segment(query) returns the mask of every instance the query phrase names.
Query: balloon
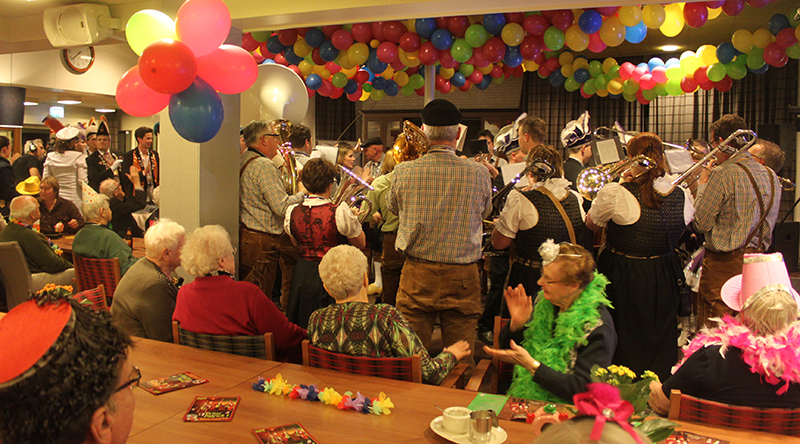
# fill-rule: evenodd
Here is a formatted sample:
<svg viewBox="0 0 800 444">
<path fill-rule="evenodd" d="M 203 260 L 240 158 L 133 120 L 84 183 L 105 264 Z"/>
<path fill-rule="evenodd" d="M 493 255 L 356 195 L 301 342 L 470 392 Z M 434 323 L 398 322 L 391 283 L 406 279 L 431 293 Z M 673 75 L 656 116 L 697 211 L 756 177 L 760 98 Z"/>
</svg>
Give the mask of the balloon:
<svg viewBox="0 0 800 444">
<path fill-rule="evenodd" d="M 781 67 L 785 66 L 788 61 L 788 57 L 784 48 L 780 47 L 778 44 L 773 42 L 768 45 L 764 50 L 763 54 L 763 58 L 766 63 L 774 67 Z"/>
<path fill-rule="evenodd" d="M 624 26 L 628 27 L 632 27 L 638 25 L 642 21 L 642 17 L 643 13 L 639 6 L 635 5 L 621 7 L 618 12 L 618 17 L 620 21 Z"/>
<path fill-rule="evenodd" d="M 430 41 L 437 50 L 444 50 L 450 48 L 452 45 L 454 40 L 452 34 L 448 30 L 442 29 L 437 29 L 433 34 Z"/>
<path fill-rule="evenodd" d="M 719 61 L 716 55 L 716 48 L 712 45 L 702 45 L 698 50 L 696 55 L 701 61 L 702 65 L 709 66 L 714 63 L 718 63 Z"/>
<path fill-rule="evenodd" d="M 260 43 L 265 42 L 271 37 L 272 33 L 269 31 L 255 31 L 251 33 L 250 33 L 254 40 L 255 40 Z"/>
<path fill-rule="evenodd" d="M 703 2 L 707 8 L 712 9 L 717 9 L 721 8 L 724 4 L 726 0 L 713 0 L 711 1 L 707 1 Z"/>
<path fill-rule="evenodd" d="M 745 77 L 746 73 L 747 73 L 747 69 L 746 65 L 741 64 L 733 62 L 726 65 L 726 72 L 728 76 L 735 80 L 739 80 Z"/>
<path fill-rule="evenodd" d="M 506 24 L 506 20 L 504 14 L 485 14 L 483 18 L 483 25 L 488 32 L 496 36 L 500 36 Z"/>
<path fill-rule="evenodd" d="M 717 47 L 716 55 L 719 62 L 725 64 L 729 63 L 733 60 L 736 55 L 736 51 L 732 44 L 727 42 L 724 42 Z"/>
<path fill-rule="evenodd" d="M 502 40 L 498 37 L 491 37 L 483 47 L 483 55 L 490 63 L 494 63 L 498 62 L 504 58 L 506 50 L 506 46 Z"/>
<path fill-rule="evenodd" d="M 784 28 L 777 34 L 775 42 L 781 47 L 786 49 L 793 46 L 797 44 L 798 40 L 795 35 L 795 32 L 793 28 Z"/>
<path fill-rule="evenodd" d="M 418 50 L 421 45 L 421 39 L 419 35 L 413 32 L 406 32 L 400 37 L 399 45 L 401 49 L 407 52 L 413 52 Z"/>
<path fill-rule="evenodd" d="M 240 121 L 247 122 L 258 119 L 270 120 L 277 119 L 285 119 L 295 122 L 300 122 L 305 118 L 308 107 L 308 91 L 303 80 L 290 69 L 278 64 L 260 65 L 258 69 L 258 76 L 255 84 L 241 95 L 241 112 Z"/>
<path fill-rule="evenodd" d="M 390 80 L 388 80 L 385 88 L 384 89 L 384 93 L 389 96 L 392 97 L 396 96 L 399 92 L 399 86 L 394 81 Z"/>
<path fill-rule="evenodd" d="M 626 27 L 625 40 L 630 43 L 637 44 L 643 41 L 647 34 L 647 27 L 643 22 L 639 22 L 638 24 L 632 27 Z"/>
<path fill-rule="evenodd" d="M 553 26 L 562 31 L 566 31 L 573 24 L 574 20 L 574 13 L 570 10 L 557 10 L 553 12 L 551 18 L 551 22 Z"/>
<path fill-rule="evenodd" d="M 716 89 L 722 92 L 726 92 L 730 90 L 732 86 L 733 81 L 730 77 L 726 76 L 721 80 L 717 82 L 714 83 Z"/>
<path fill-rule="evenodd" d="M 694 72 L 693 77 L 695 81 L 699 84 L 708 83 L 710 82 L 710 79 L 708 79 L 707 72 L 708 67 L 703 66 L 699 68 Z"/>
<path fill-rule="evenodd" d="M 322 80 L 321 76 L 315 73 L 311 73 L 306 77 L 305 82 L 306 85 L 309 89 L 316 90 L 320 88 L 322 84 Z"/>
<path fill-rule="evenodd" d="M 532 60 L 537 57 L 537 55 L 541 53 L 544 44 L 540 36 L 529 35 L 523 40 L 520 46 L 520 53 L 525 60 Z M 567 51 L 563 54 L 569 54 Z"/>
<path fill-rule="evenodd" d="M 680 62 L 680 67 L 686 75 L 690 75 L 696 71 L 701 65 L 702 67 L 702 62 L 696 56 L 694 52 L 690 51 L 686 51 L 681 55 Z"/>
<path fill-rule="evenodd" d="M 618 64 L 617 66 L 612 66 L 608 73 L 604 74 L 610 79 L 614 79 L 613 78 L 619 77 L 620 66 Z"/>
<path fill-rule="evenodd" d="M 592 9 L 588 9 L 583 12 L 579 17 L 578 24 L 581 30 L 582 31 L 587 34 L 592 34 L 599 31 L 602 24 L 602 16 L 596 11 Z"/>
<path fill-rule="evenodd" d="M 408 84 L 409 78 L 408 74 L 405 72 L 400 71 L 400 72 L 395 73 L 394 80 L 396 84 L 400 87 L 402 87 Z"/>
<path fill-rule="evenodd" d="M 311 28 L 306 32 L 305 39 L 306 41 L 311 47 L 316 48 L 320 47 L 325 40 L 325 36 L 323 32 L 318 28 Z M 350 30 L 355 29 L 356 25 Z M 354 38 L 357 35 L 353 34 Z"/>
<path fill-rule="evenodd" d="M 634 69 L 637 68 L 632 63 L 628 62 L 624 62 L 620 67 L 619 73 L 620 77 L 624 80 L 630 79 L 632 77 Z"/>
<path fill-rule="evenodd" d="M 153 90 L 145 84 L 140 75 L 138 65 L 135 65 L 126 72 L 119 81 L 116 88 L 116 100 L 120 108 L 126 113 L 132 116 L 139 117 L 143 117 L 150 116 L 159 112 L 165 108 L 169 103 L 170 95 L 159 93 Z"/>
<path fill-rule="evenodd" d="M 419 51 L 409 52 L 405 52 L 402 49 L 398 51 L 398 61 L 402 63 L 406 66 L 410 68 L 416 67 L 420 65 Z"/>
<path fill-rule="evenodd" d="M 655 87 L 656 83 L 651 74 L 647 73 L 645 73 L 640 77 L 639 81 L 639 85 L 640 85 L 642 89 L 649 90 Z"/>
<path fill-rule="evenodd" d="M 655 29 L 659 28 L 664 22 L 666 18 L 666 14 L 663 6 L 659 4 L 649 4 L 644 6 L 643 10 L 642 19 L 643 23 L 650 29 Z"/>
<path fill-rule="evenodd" d="M 560 70 L 563 76 L 566 77 L 570 77 L 574 74 L 575 70 L 571 63 L 566 65 L 562 65 Z"/>
<path fill-rule="evenodd" d="M 439 56 L 439 63 L 442 67 L 447 68 L 454 68 L 459 65 L 452 56 L 450 49 L 446 49 L 438 52 Z"/>
<path fill-rule="evenodd" d="M 765 65 L 765 61 L 763 55 L 765 50 L 758 48 L 754 48 L 748 55 L 746 65 L 752 70 L 760 69 Z"/>
<path fill-rule="evenodd" d="M 674 64 L 670 65 L 667 65 L 666 71 L 666 75 L 668 79 L 681 79 L 685 74 L 683 70 L 681 69 L 680 64 Z"/>
<path fill-rule="evenodd" d="M 356 65 L 360 65 L 365 64 L 369 56 L 369 50 L 368 46 L 364 43 L 359 43 L 352 44 L 347 51 L 347 56 L 351 62 L 352 62 Z"/>
<path fill-rule="evenodd" d="M 169 102 L 169 113 L 170 121 L 178 134 L 188 141 L 196 143 L 203 143 L 212 139 L 220 130 L 224 117 L 224 111 L 221 100 L 217 92 L 199 76 L 186 90 L 171 96 Z"/>
<path fill-rule="evenodd" d="M 489 34 L 483 26 L 479 24 L 473 24 L 467 28 L 464 37 L 468 44 L 474 48 L 476 48 L 484 45 L 489 38 Z"/>
<path fill-rule="evenodd" d="M 651 72 L 657 67 L 662 66 L 660 67 L 666 66 L 664 62 L 661 58 L 657 57 L 652 57 L 648 62 L 648 68 Z"/>
<path fill-rule="evenodd" d="M 335 74 L 331 77 L 331 81 L 332 85 L 338 88 L 343 88 L 348 84 L 348 80 L 347 75 L 341 72 Z"/>
<path fill-rule="evenodd" d="M 519 52 L 519 47 L 512 46 L 508 46 L 503 60 L 506 66 L 513 68 L 515 68 L 521 65 L 524 60 Z"/>
<path fill-rule="evenodd" d="M 639 90 L 639 85 L 635 80 L 631 79 L 628 79 L 623 82 L 623 92 L 630 94 L 634 94 L 635 92 Z"/>
<path fill-rule="evenodd" d="M 454 60 L 460 63 L 465 63 L 472 57 L 473 53 L 473 47 L 468 43 L 466 39 L 457 39 L 453 44 L 450 51 L 452 56 Z"/>
<path fill-rule="evenodd" d="M 559 72 L 561 71 L 554 71 L 549 77 L 549 79 L 551 86 L 555 87 L 559 87 L 563 85 L 566 80 L 566 78 Z"/>
<path fill-rule="evenodd" d="M 681 79 L 670 79 L 666 84 L 666 91 L 669 95 L 678 96 L 683 94 L 684 92 L 681 86 Z"/>
<path fill-rule="evenodd" d="M 472 83 L 475 84 L 481 83 L 484 79 L 484 75 L 481 72 L 476 70 L 466 78 Z"/>
<path fill-rule="evenodd" d="M 385 79 L 381 77 L 375 77 L 371 82 L 373 89 L 378 90 L 382 90 L 385 88 L 386 84 L 386 79 Z"/>
<path fill-rule="evenodd" d="M 657 92 L 653 89 L 645 89 L 643 90 L 642 91 L 642 97 L 646 100 L 650 101 L 654 100 L 658 96 Z"/>
<path fill-rule="evenodd" d="M 708 8 L 702 3 L 686 3 L 683 10 L 684 20 L 687 25 L 693 28 L 699 28 L 703 26 L 708 19 Z"/>
<path fill-rule="evenodd" d="M 602 40 L 599 32 L 589 35 L 590 39 L 588 49 L 595 53 L 599 53 L 604 51 L 608 47 Z"/>
<path fill-rule="evenodd" d="M 544 43 L 548 49 L 552 51 L 556 51 L 560 49 L 564 46 L 565 40 L 565 33 L 554 26 L 550 26 L 545 32 L 543 38 Z"/>
<path fill-rule="evenodd" d="M 336 60 L 340 51 L 334 47 L 331 41 L 326 41 L 319 47 L 319 54 L 321 58 L 324 62 L 330 62 Z"/>
<path fill-rule="evenodd" d="M 727 72 L 724 64 L 720 63 L 716 63 L 708 67 L 706 74 L 710 81 L 717 82 L 721 80 L 725 77 Z"/>
<path fill-rule="evenodd" d="M 425 83 L 425 79 L 420 75 L 418 74 L 414 74 L 409 77 L 409 81 L 408 85 L 411 86 L 412 89 L 416 90 L 423 87 Z"/>
<path fill-rule="evenodd" d="M 754 44 L 753 39 L 753 35 L 747 30 L 743 29 L 739 29 L 733 33 L 731 40 L 734 47 L 737 50 L 744 53 L 749 53 L 753 48 Z"/>
<path fill-rule="evenodd" d="M 607 17 L 604 21 L 599 33 L 602 40 L 606 45 L 614 47 L 619 46 L 625 39 L 625 35 L 626 31 L 624 26 L 621 23 L 617 17 Z"/>
<path fill-rule="evenodd" d="M 277 35 L 273 35 L 267 40 L 266 44 L 267 50 L 271 53 L 278 54 L 284 51 L 286 47 L 280 41 L 279 37 Z"/>
<path fill-rule="evenodd" d="M 131 16 L 126 25 L 125 32 L 128 43 L 131 48 L 137 55 L 141 55 L 145 48 L 152 43 L 158 40 L 165 39 L 177 39 L 175 28 L 175 24 L 171 18 L 165 14 L 156 10 L 149 9 L 139 11 Z"/>
<path fill-rule="evenodd" d="M 698 86 L 697 82 L 690 76 L 688 76 L 683 78 L 680 82 L 680 86 L 682 91 L 686 93 L 692 93 L 697 90 Z"/>
<path fill-rule="evenodd" d="M 778 13 L 773 15 L 770 19 L 768 23 L 768 28 L 771 33 L 775 36 L 782 30 L 786 28 L 791 28 L 792 26 L 787 16 L 783 14 Z"/>
<path fill-rule="evenodd" d="M 610 58 L 606 58 L 603 62 L 603 70 L 605 73 L 609 73 L 609 72 L 614 66 L 618 66 L 618 65 L 617 61 L 613 58 L 609 57 Z"/>
<path fill-rule="evenodd" d="M 572 50 L 580 52 L 585 50 L 588 48 L 590 40 L 589 36 L 581 30 L 579 26 L 573 25 L 566 31 L 565 36 L 565 44 Z"/>
<path fill-rule="evenodd" d="M 675 3 L 673 4 L 669 4 L 664 7 L 665 15 L 665 19 L 663 23 L 659 28 L 664 35 L 668 37 L 675 37 L 682 31 L 685 23 L 682 10 L 680 4 Z"/>
<path fill-rule="evenodd" d="M 366 64 L 367 67 L 372 73 L 377 75 L 382 73 L 388 68 L 388 64 L 380 61 L 377 57 L 377 53 L 375 51 L 371 51 Z"/>
<path fill-rule="evenodd" d="M 634 70 L 631 77 L 634 80 L 638 83 L 643 75 L 647 73 L 648 73 L 647 68 L 646 66 L 637 66 Z"/>
<path fill-rule="evenodd" d="M 299 38 L 293 46 L 293 50 L 294 54 L 300 57 L 304 57 L 311 53 L 313 48 L 302 38 Z"/>
<path fill-rule="evenodd" d="M 742 12 L 745 6 L 745 0 L 726 0 L 722 7 L 723 12 L 729 16 L 735 16 Z"/>
<path fill-rule="evenodd" d="M 398 55 L 398 50 L 397 45 L 388 41 L 380 44 L 376 52 L 378 60 L 385 63 L 390 63 L 397 59 Z"/>
<path fill-rule="evenodd" d="M 572 64 L 574 60 L 574 56 L 571 52 L 567 51 L 563 51 L 558 57 L 559 62 L 562 66 L 566 65 L 570 65 Z"/>
<path fill-rule="evenodd" d="M 581 68 L 576 70 L 573 76 L 577 82 L 582 84 L 588 81 L 591 77 L 591 76 L 588 70 L 584 68 Z"/>
<path fill-rule="evenodd" d="M 197 66 L 196 59 L 190 48 L 180 41 L 176 40 L 163 39 L 150 44 L 143 52 L 139 59 L 139 70 L 142 80 L 154 91 L 166 94 L 173 94 L 183 91 L 193 83 L 197 73 Z"/>
<path fill-rule="evenodd" d="M 613 79 L 608 82 L 607 87 L 609 93 L 614 94 L 618 94 L 622 93 L 623 89 L 623 84 L 621 80 L 617 78 L 618 79 Z"/>
<path fill-rule="evenodd" d="M 177 13 L 175 23 L 176 34 L 179 40 L 190 48 L 196 57 L 200 57 L 210 53 L 224 43 L 231 29 L 231 16 L 227 6 L 222 0 L 187 0 L 182 4 Z"/>
<path fill-rule="evenodd" d="M 406 26 L 402 22 L 398 21 L 387 21 L 383 23 L 381 29 L 384 37 L 386 41 L 397 44 L 402 36 L 404 34 L 408 31 Z"/>
<path fill-rule="evenodd" d="M 298 35 L 296 31 L 292 29 L 287 30 L 282 30 L 277 32 L 278 40 L 285 46 L 292 46 L 297 40 Z"/>
<path fill-rule="evenodd" d="M 438 26 L 435 19 L 431 18 L 424 18 L 420 19 L 415 19 L 415 30 L 419 36 L 426 39 L 430 39 L 434 31 L 438 29 Z"/>
<path fill-rule="evenodd" d="M 353 37 L 351 33 L 343 29 L 339 29 L 332 34 L 331 38 L 331 42 L 334 48 L 338 50 L 347 50 L 353 43 Z"/>
<path fill-rule="evenodd" d="M 521 25 L 516 23 L 510 23 L 505 25 L 502 31 L 501 35 L 502 39 L 506 45 L 511 46 L 516 46 L 520 45 L 525 35 L 525 31 Z"/>
<path fill-rule="evenodd" d="M 666 90 L 666 82 L 662 83 L 658 83 L 654 89 L 653 89 L 657 94 L 658 96 L 665 97 L 669 95 L 669 94 Z"/>
<path fill-rule="evenodd" d="M 369 43 L 372 39 L 372 31 L 370 25 L 365 23 L 356 23 L 351 26 L 350 32 L 352 37 L 356 42 L 365 43 Z"/>
<path fill-rule="evenodd" d="M 796 59 L 800 59 L 800 45 L 794 45 L 786 49 L 786 53 L 789 58 Z"/>
<path fill-rule="evenodd" d="M 577 82 L 573 77 L 567 77 L 564 84 L 565 89 L 569 92 L 573 92 L 581 88 L 581 83 Z"/>
<path fill-rule="evenodd" d="M 525 30 L 528 34 L 542 36 L 546 30 L 550 27 L 550 23 L 547 19 L 540 15 L 528 15 L 524 20 L 522 25 Z M 598 31 L 600 25 L 602 22 L 602 18 L 600 18 L 600 24 L 598 24 Z"/>
<path fill-rule="evenodd" d="M 618 12 L 620 8 L 619 6 L 615 7 L 601 7 L 595 8 L 599 13 L 605 17 L 610 17 L 618 13 Z"/>
<path fill-rule="evenodd" d="M 606 89 L 609 82 L 609 78 L 604 74 L 601 74 L 594 79 L 594 82 L 598 90 L 601 90 Z"/>
<path fill-rule="evenodd" d="M 722 11 L 721 7 L 719 8 L 709 8 L 708 11 L 708 20 L 712 20 L 716 19 L 720 14 L 721 16 Z"/>
<path fill-rule="evenodd" d="M 242 48 L 234 45 L 224 44 L 209 54 L 197 59 L 197 75 L 201 77 L 217 91 L 224 94 L 238 94 L 250 88 L 256 81 L 258 74 L 258 66 L 250 54 Z"/>
<path fill-rule="evenodd" d="M 757 30 L 753 33 L 753 42 L 755 46 L 759 48 L 764 49 L 771 43 L 774 41 L 774 36 L 766 29 L 762 28 Z"/>
<path fill-rule="evenodd" d="M 578 56 L 574 58 L 573 64 L 575 69 L 585 68 L 588 69 L 588 60 L 583 56 Z"/>
<path fill-rule="evenodd" d="M 370 93 L 369 98 L 371 98 L 375 101 L 379 101 L 383 99 L 385 94 L 382 90 L 374 90 Z"/>
</svg>

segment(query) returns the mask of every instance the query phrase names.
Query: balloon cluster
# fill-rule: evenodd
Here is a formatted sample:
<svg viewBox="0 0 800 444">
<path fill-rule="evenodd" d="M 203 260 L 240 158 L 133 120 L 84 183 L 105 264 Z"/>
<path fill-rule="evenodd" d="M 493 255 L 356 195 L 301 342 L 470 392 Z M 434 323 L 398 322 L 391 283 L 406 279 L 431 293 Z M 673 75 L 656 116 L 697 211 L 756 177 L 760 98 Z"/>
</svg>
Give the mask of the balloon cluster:
<svg viewBox="0 0 800 444">
<path fill-rule="evenodd" d="M 231 15 L 223 0 L 187 0 L 181 6 L 174 21 L 164 13 L 154 10 L 141 10 L 131 17 L 126 26 L 126 38 L 133 51 L 140 56 L 138 64 L 127 71 L 117 84 L 116 99 L 121 109 L 130 115 L 142 117 L 158 113 L 168 105 L 170 121 L 178 134 L 190 142 L 203 143 L 214 137 L 222 125 L 224 110 L 218 93 L 237 94 L 247 90 L 257 79 L 258 65 L 249 52 L 238 46 L 223 44 L 231 30 Z"/>
<path fill-rule="evenodd" d="M 770 0 L 716 0 L 697 3 L 593 8 L 584 10 L 565 10 L 492 14 L 476 17 L 461 16 L 289 29 L 276 32 L 261 31 L 244 34 L 242 46 L 252 53 L 257 62 L 276 63 L 289 67 L 304 79 L 310 97 L 317 93 L 327 97 L 338 98 L 346 94 L 351 101 L 371 99 L 380 100 L 385 96 L 423 94 L 425 82 L 423 65 L 437 65 L 435 87 L 440 93 L 473 88 L 485 89 L 492 83 L 501 83 L 511 76 L 521 76 L 524 71 L 537 71 L 541 77 L 548 77 L 561 69 L 558 50 L 603 52 L 608 46 L 616 47 L 626 41 L 633 44 L 642 43 L 649 30 L 657 29 L 669 38 L 677 35 L 686 27 L 700 27 L 723 12 L 737 16 L 748 5 L 759 8 L 769 4 Z"/>
</svg>

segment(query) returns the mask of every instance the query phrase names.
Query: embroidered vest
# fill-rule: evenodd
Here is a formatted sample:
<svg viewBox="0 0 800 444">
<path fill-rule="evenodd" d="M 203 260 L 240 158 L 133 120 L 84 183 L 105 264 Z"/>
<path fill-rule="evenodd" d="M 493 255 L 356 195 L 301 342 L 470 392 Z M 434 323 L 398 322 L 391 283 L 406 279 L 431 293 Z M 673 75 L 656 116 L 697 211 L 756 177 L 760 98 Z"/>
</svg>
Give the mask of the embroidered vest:
<svg viewBox="0 0 800 444">
<path fill-rule="evenodd" d="M 291 213 L 290 226 L 292 235 L 296 239 L 300 257 L 312 261 L 320 261 L 326 252 L 335 246 L 346 243 L 347 239 L 338 232 L 336 224 L 336 208 L 331 202 L 322 205 L 312 206 L 297 205 Z"/>
<path fill-rule="evenodd" d="M 537 225 L 527 230 L 518 231 L 515 241 L 516 253 L 518 257 L 541 262 L 541 257 L 538 251 L 539 246 L 548 239 L 552 239 L 557 243 L 570 241 L 568 230 L 562 217 L 553 202 L 543 193 L 534 189 L 522 193 L 535 207 L 539 215 Z M 575 230 L 576 239 L 580 243 L 584 226 L 577 196 L 568 192 L 564 199 L 560 201 Z"/>
</svg>

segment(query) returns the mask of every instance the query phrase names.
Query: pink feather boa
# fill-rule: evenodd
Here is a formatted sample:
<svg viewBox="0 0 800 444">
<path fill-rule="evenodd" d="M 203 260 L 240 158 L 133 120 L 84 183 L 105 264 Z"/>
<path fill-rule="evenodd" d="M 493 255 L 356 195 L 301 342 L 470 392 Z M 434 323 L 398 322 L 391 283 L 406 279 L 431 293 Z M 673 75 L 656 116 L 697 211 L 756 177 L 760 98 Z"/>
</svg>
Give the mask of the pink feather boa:
<svg viewBox="0 0 800 444">
<path fill-rule="evenodd" d="M 720 354 L 724 358 L 728 347 L 734 347 L 742 350 L 742 357 L 752 372 L 763 376 L 767 383 L 773 385 L 784 384 L 777 390 L 777 394 L 782 395 L 788 390 L 790 383 L 800 383 L 800 322 L 796 322 L 779 334 L 763 336 L 756 336 L 737 319 L 725 315 L 723 319 L 715 319 L 719 324 L 717 328 L 713 329 L 704 328 L 688 346 L 684 347 L 684 358 L 673 369 L 673 374 L 695 352 L 707 346 L 716 345 L 721 345 Z"/>
</svg>

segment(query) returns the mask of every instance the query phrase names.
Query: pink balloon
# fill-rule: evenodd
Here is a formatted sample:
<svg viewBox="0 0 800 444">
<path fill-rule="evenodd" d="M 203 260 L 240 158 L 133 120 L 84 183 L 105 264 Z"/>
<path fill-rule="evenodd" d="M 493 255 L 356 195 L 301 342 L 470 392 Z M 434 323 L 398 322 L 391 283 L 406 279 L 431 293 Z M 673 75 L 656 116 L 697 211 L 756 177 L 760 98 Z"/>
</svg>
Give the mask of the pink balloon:
<svg viewBox="0 0 800 444">
<path fill-rule="evenodd" d="M 332 45 L 339 50 L 345 50 L 352 46 L 353 42 L 353 37 L 349 31 L 342 29 L 340 29 L 335 31 L 332 35 L 331 40 Z"/>
<path fill-rule="evenodd" d="M 666 83 L 668 79 L 666 75 L 666 68 L 663 66 L 656 66 L 653 70 L 651 74 L 653 79 L 656 83 Z"/>
<path fill-rule="evenodd" d="M 175 22 L 177 36 L 179 40 L 188 46 L 193 52 L 196 57 L 201 57 L 210 53 L 224 43 L 230 31 L 231 25 L 231 17 L 227 5 L 221 0 L 186 0 L 178 11 Z"/>
<path fill-rule="evenodd" d="M 619 73 L 621 80 L 626 80 L 632 78 L 633 73 L 636 67 L 630 62 L 624 62 L 620 67 Z"/>
<path fill-rule="evenodd" d="M 646 67 L 637 67 L 633 70 L 632 75 L 632 77 L 635 81 L 640 83 L 640 80 L 642 76 L 648 72 Z"/>
<path fill-rule="evenodd" d="M 641 88 L 647 90 L 651 89 L 655 87 L 657 83 L 653 78 L 652 74 L 646 73 L 642 75 L 638 81 Z"/>
<path fill-rule="evenodd" d="M 391 63 L 398 59 L 398 50 L 397 46 L 393 43 L 387 41 L 379 45 L 376 53 L 379 60 L 384 63 Z"/>
<path fill-rule="evenodd" d="M 400 48 L 407 52 L 412 52 L 417 51 L 420 47 L 422 42 L 420 37 L 417 33 L 411 32 L 405 32 L 401 37 L 399 43 Z"/>
<path fill-rule="evenodd" d="M 605 50 L 607 46 L 602 40 L 600 36 L 599 31 L 589 35 L 590 41 L 588 47 L 590 51 L 595 53 L 599 53 Z"/>
<path fill-rule="evenodd" d="M 238 94 L 250 88 L 255 82 L 258 76 L 258 66 L 246 51 L 238 46 L 224 44 L 210 54 L 197 59 L 197 74 L 211 85 L 217 92 L 225 94 Z"/>
<path fill-rule="evenodd" d="M 176 94 L 183 91 L 193 84 L 197 73 L 197 65 L 195 56 L 189 46 L 177 40 L 161 39 L 147 46 L 140 57 L 138 64 L 141 77 L 148 86 L 157 92 L 165 94 Z"/>
<path fill-rule="evenodd" d="M 169 103 L 170 95 L 156 92 L 147 86 L 141 78 L 138 65 L 129 69 L 119 81 L 116 90 L 116 100 L 121 109 L 126 113 L 132 116 L 139 117 L 143 117 L 150 116 L 157 113 L 166 108 Z"/>
</svg>

